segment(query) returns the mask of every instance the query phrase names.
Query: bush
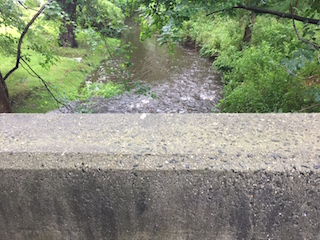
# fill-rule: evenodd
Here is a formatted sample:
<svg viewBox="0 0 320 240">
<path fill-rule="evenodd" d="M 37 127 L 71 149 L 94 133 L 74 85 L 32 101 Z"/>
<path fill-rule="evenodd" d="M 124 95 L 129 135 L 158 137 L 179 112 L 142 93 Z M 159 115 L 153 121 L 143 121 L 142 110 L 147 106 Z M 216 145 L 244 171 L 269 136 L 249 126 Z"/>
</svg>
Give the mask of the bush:
<svg viewBox="0 0 320 240">
<path fill-rule="evenodd" d="M 184 40 L 190 38 L 196 41 L 197 45 L 201 46 L 200 53 L 203 56 L 210 57 L 220 55 L 221 52 L 226 51 L 231 47 L 235 47 L 237 49 L 241 48 L 240 47 L 242 36 L 241 28 L 239 28 L 239 23 L 227 17 L 221 18 L 217 17 L 214 19 L 209 18 L 203 13 L 194 18 L 184 23 L 181 33 L 181 38 Z"/>
<path fill-rule="evenodd" d="M 86 82 L 86 86 L 83 89 L 81 93 L 83 94 L 85 98 L 93 97 L 98 96 L 103 96 L 104 98 L 108 98 L 112 97 L 116 95 L 119 95 L 123 93 L 124 89 L 123 85 L 114 83 L 113 82 L 103 83 L 98 83 Z"/>
<path fill-rule="evenodd" d="M 278 20 L 273 17 L 264 16 L 260 16 L 256 18 L 256 22 L 253 29 L 252 41 L 251 44 L 257 46 L 258 46 L 264 42 L 267 42 L 271 48 L 284 54 L 288 54 L 300 44 L 300 42 L 298 39 L 292 26 L 292 20 L 288 20 L 282 19 Z M 297 26 L 299 27 L 302 25 L 297 22 Z"/>
<path fill-rule="evenodd" d="M 222 112 L 287 112 L 299 110 L 303 104 L 303 98 L 302 93 L 304 89 L 303 85 L 299 79 L 289 75 L 284 67 L 280 65 L 280 61 L 283 55 L 267 43 L 263 41 L 260 46 L 246 47 L 240 54 L 236 52 L 233 56 L 229 51 L 220 56 L 214 65 L 219 68 L 229 68 L 229 71 L 224 73 L 223 81 L 226 85 L 223 92 L 224 97 L 219 106 Z"/>
<path fill-rule="evenodd" d="M 76 38 L 79 45 L 86 46 L 86 45 L 91 47 L 92 50 L 94 50 L 99 47 L 105 47 L 105 45 L 104 38 L 97 32 L 93 29 L 92 28 L 89 28 L 85 29 L 78 29 L 76 30 L 77 32 Z"/>
</svg>

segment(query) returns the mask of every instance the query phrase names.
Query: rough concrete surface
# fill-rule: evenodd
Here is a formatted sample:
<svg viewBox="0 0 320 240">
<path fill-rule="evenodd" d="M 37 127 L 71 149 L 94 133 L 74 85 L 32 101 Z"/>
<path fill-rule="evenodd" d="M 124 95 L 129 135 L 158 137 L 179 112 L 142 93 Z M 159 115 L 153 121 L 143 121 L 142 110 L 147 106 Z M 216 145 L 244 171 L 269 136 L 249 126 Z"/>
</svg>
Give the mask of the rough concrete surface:
<svg viewBox="0 0 320 240">
<path fill-rule="evenodd" d="M 154 115 L 144 114 L 128 115 L 112 114 L 90 115 L 31 115 L 1 114 L 0 122 L 0 239 L 46 239 L 186 239 L 320 239 L 320 114 L 218 114 Z"/>
</svg>

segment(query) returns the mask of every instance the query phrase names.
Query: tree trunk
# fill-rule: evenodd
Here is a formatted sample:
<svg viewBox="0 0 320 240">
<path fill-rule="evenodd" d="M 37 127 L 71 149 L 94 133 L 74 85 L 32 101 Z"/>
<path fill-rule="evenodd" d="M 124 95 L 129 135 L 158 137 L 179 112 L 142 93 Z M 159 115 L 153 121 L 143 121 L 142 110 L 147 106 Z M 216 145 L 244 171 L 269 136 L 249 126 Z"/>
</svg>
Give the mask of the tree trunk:
<svg viewBox="0 0 320 240">
<path fill-rule="evenodd" d="M 246 25 L 245 30 L 244 36 L 243 38 L 243 42 L 248 43 L 252 42 L 251 41 L 253 28 L 255 23 L 256 14 L 253 12 L 251 12 L 251 21 Z"/>
<path fill-rule="evenodd" d="M 11 113 L 12 111 L 11 104 L 9 100 L 9 96 L 7 87 L 2 75 L 0 71 L 0 113 Z"/>
<path fill-rule="evenodd" d="M 62 9 L 69 17 L 69 19 L 64 18 L 63 21 L 61 28 L 60 26 L 59 41 L 59 45 L 65 47 L 69 47 L 74 48 L 78 47 L 78 45 L 75 38 L 76 20 L 76 12 L 77 0 L 74 0 L 66 3 L 66 0 L 58 0 L 59 3 Z"/>
</svg>

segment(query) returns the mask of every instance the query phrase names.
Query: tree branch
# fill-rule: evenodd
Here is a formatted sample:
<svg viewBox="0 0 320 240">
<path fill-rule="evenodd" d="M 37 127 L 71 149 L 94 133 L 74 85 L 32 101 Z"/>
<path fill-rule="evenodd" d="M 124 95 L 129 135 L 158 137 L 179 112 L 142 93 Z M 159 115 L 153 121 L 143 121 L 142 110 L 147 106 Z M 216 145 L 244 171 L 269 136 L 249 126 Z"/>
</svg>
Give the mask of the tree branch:
<svg viewBox="0 0 320 240">
<path fill-rule="evenodd" d="M 230 8 L 214 11 L 209 13 L 205 16 L 213 15 L 212 14 L 229 10 L 236 9 L 242 9 L 250 11 L 257 13 L 268 14 L 274 15 L 283 18 L 292 19 L 293 17 L 296 21 L 300 21 L 302 22 L 311 24 L 320 25 L 320 21 L 319 19 L 315 19 L 303 17 L 301 16 L 288 13 L 280 12 L 262 8 L 258 7 L 251 6 L 247 6 L 240 4 L 238 5 Z"/>
<path fill-rule="evenodd" d="M 320 105 L 320 104 L 313 104 L 313 105 L 303 108 L 297 111 L 299 113 L 303 111 L 307 110 Z"/>
<path fill-rule="evenodd" d="M 28 23 L 24 29 L 24 30 L 21 35 L 19 40 L 17 52 L 16 65 L 4 76 L 3 80 L 6 81 L 6 80 L 14 71 L 18 69 L 21 57 L 21 47 L 23 39 L 27 32 L 30 27 L 42 12 L 45 8 L 45 7 L 50 4 L 55 0 L 49 0 L 47 3 L 42 6 L 39 10 Z"/>
<path fill-rule="evenodd" d="M 304 39 L 300 37 L 300 36 L 296 27 L 295 20 L 293 16 L 294 16 L 293 12 L 292 5 L 290 5 L 290 12 L 292 13 L 292 17 L 293 25 L 295 32 L 299 40 L 305 43 L 310 45 L 316 49 L 317 50 L 319 50 L 320 48 L 320 46 L 314 43 Z"/>
<path fill-rule="evenodd" d="M 218 10 L 216 10 L 206 14 L 206 16 L 208 16 L 212 15 L 216 13 L 222 12 L 230 10 L 232 10 L 236 7 L 232 7 L 230 8 L 226 8 Z"/>
<path fill-rule="evenodd" d="M 20 0 L 18 0 L 18 2 L 23 8 L 27 10 L 29 8 L 23 4 Z"/>
<path fill-rule="evenodd" d="M 38 10 L 30 7 L 25 6 L 22 2 L 18 0 L 19 4 L 25 9 L 27 10 L 31 10 L 37 12 L 38 12 Z M 55 19 L 51 16 L 48 14 L 44 12 L 44 13 L 46 16 L 47 17 L 55 22 L 57 22 L 56 19 Z"/>
<path fill-rule="evenodd" d="M 29 69 L 34 75 L 33 75 L 26 69 L 27 72 L 32 76 L 36 77 L 41 80 L 41 81 L 45 87 L 48 92 L 55 101 L 59 104 L 65 107 L 70 111 L 71 111 L 70 107 L 58 100 L 55 96 L 51 91 L 49 88 L 49 86 L 45 80 L 33 70 L 29 64 L 22 58 L 21 59 L 21 60 Z"/>
</svg>

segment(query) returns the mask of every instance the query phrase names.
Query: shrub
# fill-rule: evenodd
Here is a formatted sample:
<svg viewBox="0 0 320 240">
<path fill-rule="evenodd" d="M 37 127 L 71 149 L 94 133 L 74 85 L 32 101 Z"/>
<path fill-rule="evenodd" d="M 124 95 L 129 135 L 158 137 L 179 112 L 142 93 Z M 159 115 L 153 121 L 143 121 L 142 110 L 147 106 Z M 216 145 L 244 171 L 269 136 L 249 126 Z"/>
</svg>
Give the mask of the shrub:
<svg viewBox="0 0 320 240">
<path fill-rule="evenodd" d="M 88 28 L 86 29 L 78 29 L 76 30 L 77 32 L 76 38 L 79 45 L 86 46 L 86 45 L 90 46 L 93 50 L 97 48 L 98 47 L 105 47 L 105 45 L 104 38 L 97 32 L 92 28 Z"/>
<path fill-rule="evenodd" d="M 229 72 L 224 72 L 223 81 L 226 85 L 224 89 L 224 97 L 219 106 L 223 112 L 287 112 L 299 110 L 303 102 L 302 91 L 303 93 L 303 85 L 299 79 L 289 75 L 284 67 L 280 65 L 280 61 L 282 54 L 278 51 L 274 49 L 267 42 L 263 42 L 258 46 L 248 47 L 242 50 L 241 54 L 237 53 L 233 55 L 229 52 L 218 58 L 214 65 L 221 69 L 222 65 L 224 68 L 229 67 Z"/>
<path fill-rule="evenodd" d="M 267 42 L 271 48 L 284 54 L 288 54 L 299 45 L 300 41 L 298 39 L 292 26 L 292 21 L 283 19 L 278 20 L 273 17 L 264 16 L 260 16 L 256 18 L 256 22 L 253 29 L 252 41 L 251 44 L 257 46 L 261 45 L 263 42 Z M 297 26 L 299 27 L 302 25 L 297 22 Z"/>
<path fill-rule="evenodd" d="M 231 47 L 240 48 L 241 38 L 242 33 L 237 22 L 227 17 L 222 18 L 218 17 L 214 19 L 206 17 L 205 14 L 200 14 L 196 17 L 191 19 L 190 21 L 184 22 L 183 27 L 181 33 L 181 37 L 184 41 L 188 38 L 195 40 L 198 45 L 201 46 L 200 53 L 203 56 L 210 57 L 220 55 L 221 52 L 226 51 Z"/>
<path fill-rule="evenodd" d="M 123 85 L 114 83 L 113 82 L 103 83 L 93 83 L 88 81 L 87 83 L 86 81 L 86 86 L 83 88 L 81 93 L 83 94 L 85 98 L 93 97 L 98 96 L 103 96 L 104 98 L 108 98 L 112 97 L 116 95 L 119 95 L 123 93 L 124 89 Z"/>
</svg>

